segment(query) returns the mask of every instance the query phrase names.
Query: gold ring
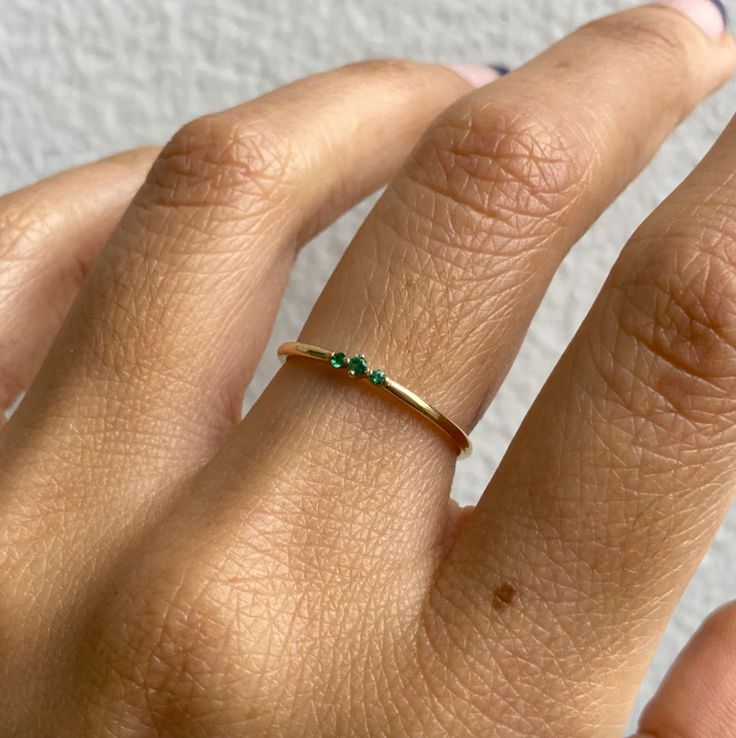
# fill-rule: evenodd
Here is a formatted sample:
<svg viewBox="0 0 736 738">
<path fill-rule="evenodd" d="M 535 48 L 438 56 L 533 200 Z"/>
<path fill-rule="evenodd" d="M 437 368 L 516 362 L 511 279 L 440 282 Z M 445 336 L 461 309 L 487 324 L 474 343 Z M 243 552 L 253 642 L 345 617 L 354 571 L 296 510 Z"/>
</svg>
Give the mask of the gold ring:
<svg viewBox="0 0 736 738">
<path fill-rule="evenodd" d="M 346 369 L 349 375 L 358 379 L 366 379 L 373 385 L 386 390 L 417 412 L 445 433 L 458 446 L 461 458 L 469 456 L 472 451 L 472 446 L 469 437 L 458 425 L 410 390 L 393 380 L 382 369 L 371 369 L 365 356 L 361 353 L 350 358 L 343 352 L 333 352 L 317 346 L 296 342 L 287 342 L 278 347 L 278 355 L 283 362 L 288 356 L 300 356 L 328 363 L 337 370 Z"/>
</svg>

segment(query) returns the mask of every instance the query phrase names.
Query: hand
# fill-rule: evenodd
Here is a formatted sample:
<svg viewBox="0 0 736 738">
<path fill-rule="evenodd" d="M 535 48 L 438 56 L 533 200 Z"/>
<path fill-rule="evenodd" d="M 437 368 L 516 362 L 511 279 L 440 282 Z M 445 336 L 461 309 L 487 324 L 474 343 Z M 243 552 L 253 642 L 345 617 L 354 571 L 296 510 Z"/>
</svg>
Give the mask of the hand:
<svg viewBox="0 0 736 738">
<path fill-rule="evenodd" d="M 711 0 L 638 8 L 592 23 L 502 80 L 475 88 L 493 73 L 406 62 L 367 62 L 308 78 L 243 105 L 190 123 L 162 150 L 118 226 L 114 226 L 156 153 L 144 150 L 66 173 L 0 200 L 0 386 L 5 406 L 29 383 L 28 393 L 0 436 L 0 735 L 29 737 L 265 736 L 504 736 L 578 738 L 619 736 L 658 637 L 729 503 L 736 471 L 736 126 L 732 124 L 699 167 L 632 237 L 584 324 L 535 403 L 476 510 L 459 510 L 448 498 L 457 450 L 436 429 L 377 389 L 317 362 L 290 358 L 242 422 L 240 401 L 263 350 L 297 249 L 330 220 L 392 176 L 393 180 L 331 276 L 299 340 L 365 355 L 465 428 L 473 426 L 502 381 L 549 281 L 564 254 L 644 165 L 676 123 L 736 70 L 736 47 Z M 697 638 L 643 717 L 642 732 L 657 738 L 735 736 L 736 609 L 720 611 Z M 62 325 L 82 277 L 106 241 Z"/>
</svg>

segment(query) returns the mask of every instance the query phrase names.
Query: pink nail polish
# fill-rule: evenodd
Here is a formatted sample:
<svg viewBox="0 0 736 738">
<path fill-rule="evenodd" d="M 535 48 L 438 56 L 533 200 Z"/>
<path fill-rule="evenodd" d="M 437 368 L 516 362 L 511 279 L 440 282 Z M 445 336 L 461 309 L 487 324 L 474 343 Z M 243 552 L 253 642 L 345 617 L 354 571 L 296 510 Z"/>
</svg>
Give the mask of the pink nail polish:
<svg viewBox="0 0 736 738">
<path fill-rule="evenodd" d="M 502 75 L 496 68 L 488 66 L 471 64 L 459 64 L 457 65 L 448 65 L 449 68 L 474 87 L 479 88 L 497 80 Z"/>
<path fill-rule="evenodd" d="M 689 18 L 704 31 L 707 35 L 716 40 L 722 37 L 727 25 L 727 14 L 723 3 L 719 0 L 659 0 L 657 4 L 673 8 Z"/>
</svg>

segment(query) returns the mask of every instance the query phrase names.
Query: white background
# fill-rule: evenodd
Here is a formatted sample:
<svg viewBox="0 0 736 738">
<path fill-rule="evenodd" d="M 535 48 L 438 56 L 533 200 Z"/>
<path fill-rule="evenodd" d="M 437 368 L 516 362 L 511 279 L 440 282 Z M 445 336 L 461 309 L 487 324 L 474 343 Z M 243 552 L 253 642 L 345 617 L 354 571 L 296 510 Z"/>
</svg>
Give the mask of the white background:
<svg viewBox="0 0 736 738">
<path fill-rule="evenodd" d="M 612 0 L 378 0 L 52 0 L 0 0 L 0 191 L 12 189 L 59 169 L 132 146 L 164 141 L 179 125 L 198 114 L 231 105 L 306 73 L 364 57 L 391 56 L 450 62 L 492 62 L 516 66 L 583 21 L 626 5 Z M 732 113 L 735 86 L 730 85 L 703 106 L 678 131 L 644 175 L 621 198 L 572 252 L 554 281 L 506 385 L 474 435 L 476 455 L 460 465 L 454 495 L 466 502 L 477 498 L 529 404 L 581 320 L 624 241 L 639 222 L 673 188 L 704 153 Z M 736 583 L 731 563 L 736 555 L 736 515 L 730 516 L 681 603 L 655 658 L 641 697 L 649 695 L 682 644 L 709 611 L 733 596 Z M 314 299 L 368 207 L 364 203 L 302 252 L 272 339 L 272 346 L 296 335 Z M 261 390 L 278 365 L 270 350 L 249 393 L 248 402 Z"/>
</svg>

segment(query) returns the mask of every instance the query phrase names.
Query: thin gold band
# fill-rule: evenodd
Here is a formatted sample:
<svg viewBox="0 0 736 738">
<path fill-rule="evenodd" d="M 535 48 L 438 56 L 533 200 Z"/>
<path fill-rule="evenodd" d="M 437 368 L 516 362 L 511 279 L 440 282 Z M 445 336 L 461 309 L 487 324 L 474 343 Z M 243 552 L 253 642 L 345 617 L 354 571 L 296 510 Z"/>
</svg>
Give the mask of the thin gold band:
<svg viewBox="0 0 736 738">
<path fill-rule="evenodd" d="M 278 355 L 283 362 L 289 356 L 298 356 L 312 359 L 331 364 L 335 369 L 347 369 L 348 374 L 354 377 L 368 379 L 371 384 L 386 390 L 424 417 L 450 437 L 458 447 L 461 457 L 466 457 L 473 451 L 469 437 L 458 425 L 410 390 L 390 378 L 380 369 L 370 369 L 364 355 L 358 355 L 349 359 L 344 352 L 333 352 L 317 346 L 296 342 L 287 342 L 278 347 Z"/>
</svg>

